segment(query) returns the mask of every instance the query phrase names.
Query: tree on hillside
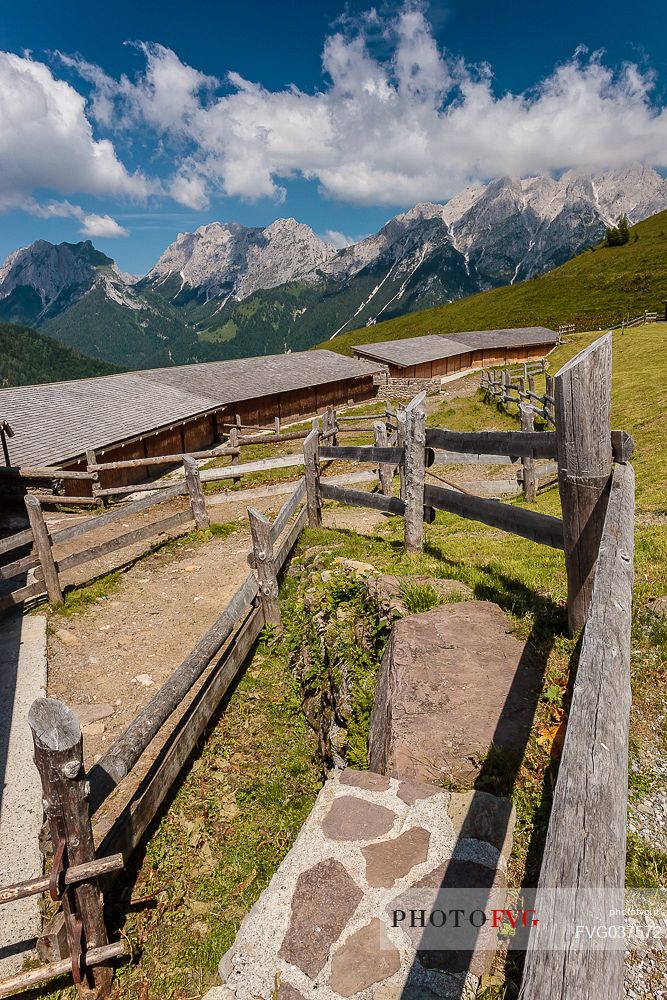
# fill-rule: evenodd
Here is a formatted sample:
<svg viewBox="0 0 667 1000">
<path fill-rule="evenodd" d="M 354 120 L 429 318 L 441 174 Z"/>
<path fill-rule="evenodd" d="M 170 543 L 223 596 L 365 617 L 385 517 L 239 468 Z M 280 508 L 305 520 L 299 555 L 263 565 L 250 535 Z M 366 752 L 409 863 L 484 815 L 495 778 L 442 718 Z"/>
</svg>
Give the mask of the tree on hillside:
<svg viewBox="0 0 667 1000">
<path fill-rule="evenodd" d="M 606 227 L 605 245 L 609 247 L 621 246 L 628 243 L 630 236 L 629 222 L 626 215 L 622 215 L 617 221 L 617 226 Z"/>
</svg>

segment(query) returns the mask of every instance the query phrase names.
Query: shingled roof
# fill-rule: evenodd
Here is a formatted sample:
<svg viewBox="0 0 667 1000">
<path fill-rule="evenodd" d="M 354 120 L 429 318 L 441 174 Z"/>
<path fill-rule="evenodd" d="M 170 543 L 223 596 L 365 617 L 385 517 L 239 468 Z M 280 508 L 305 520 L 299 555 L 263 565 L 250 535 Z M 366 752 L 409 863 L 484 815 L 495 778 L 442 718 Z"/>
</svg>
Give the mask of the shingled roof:
<svg viewBox="0 0 667 1000">
<path fill-rule="evenodd" d="M 232 403 L 373 374 L 383 367 L 323 350 L 239 359 L 141 371 L 55 383 L 0 389 L 0 412 L 16 432 L 11 444 L 11 461 L 17 464 L 56 465 L 83 455 L 87 449 L 105 447 Z"/>
<path fill-rule="evenodd" d="M 544 327 L 526 327 L 429 335 L 360 345 L 351 348 L 358 355 L 386 363 L 406 367 L 467 353 L 473 350 L 501 347 L 514 347 L 555 344 L 559 338 L 556 332 Z"/>
</svg>

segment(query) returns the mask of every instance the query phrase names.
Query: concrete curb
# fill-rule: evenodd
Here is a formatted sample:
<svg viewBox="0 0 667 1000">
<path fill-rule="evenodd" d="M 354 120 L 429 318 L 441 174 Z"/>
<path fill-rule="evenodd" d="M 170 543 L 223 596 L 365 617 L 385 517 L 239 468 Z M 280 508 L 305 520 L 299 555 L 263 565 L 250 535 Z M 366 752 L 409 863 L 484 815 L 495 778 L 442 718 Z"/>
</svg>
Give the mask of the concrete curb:
<svg viewBox="0 0 667 1000">
<path fill-rule="evenodd" d="M 42 822 L 41 787 L 38 773 L 34 765 L 31 733 L 26 721 L 29 709 L 34 699 L 46 693 L 47 670 L 46 615 L 23 617 L 20 611 L 4 619 L 0 644 L 0 885 L 7 885 L 42 875 L 42 858 L 37 841 Z M 34 956 L 34 941 L 41 928 L 37 896 L 3 905 L 0 923 L 0 976 L 7 976 L 19 970 L 27 959 Z"/>
</svg>

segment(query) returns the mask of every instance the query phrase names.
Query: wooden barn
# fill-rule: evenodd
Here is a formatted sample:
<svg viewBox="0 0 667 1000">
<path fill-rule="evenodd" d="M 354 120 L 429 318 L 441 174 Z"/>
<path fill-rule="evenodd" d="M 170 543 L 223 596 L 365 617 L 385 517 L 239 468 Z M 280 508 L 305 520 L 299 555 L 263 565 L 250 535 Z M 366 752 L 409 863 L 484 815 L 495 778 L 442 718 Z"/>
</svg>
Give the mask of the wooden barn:
<svg viewBox="0 0 667 1000">
<path fill-rule="evenodd" d="M 388 366 L 390 379 L 428 379 L 439 378 L 465 370 L 542 358 L 551 351 L 558 341 L 558 334 L 545 327 L 517 328 L 430 335 L 366 344 L 352 348 L 355 357 L 383 363 Z"/>
<path fill-rule="evenodd" d="M 0 411 L 15 433 L 9 445 L 11 464 L 86 470 L 86 451 L 94 450 L 97 460 L 107 462 L 203 450 L 222 438 L 222 426 L 236 421 L 249 425 L 272 425 L 278 416 L 283 423 L 314 415 L 329 406 L 369 400 L 377 393 L 372 377 L 385 366 L 353 359 L 325 350 L 204 363 L 0 390 Z M 145 467 L 104 473 L 100 485 L 129 485 L 146 477 Z"/>
</svg>

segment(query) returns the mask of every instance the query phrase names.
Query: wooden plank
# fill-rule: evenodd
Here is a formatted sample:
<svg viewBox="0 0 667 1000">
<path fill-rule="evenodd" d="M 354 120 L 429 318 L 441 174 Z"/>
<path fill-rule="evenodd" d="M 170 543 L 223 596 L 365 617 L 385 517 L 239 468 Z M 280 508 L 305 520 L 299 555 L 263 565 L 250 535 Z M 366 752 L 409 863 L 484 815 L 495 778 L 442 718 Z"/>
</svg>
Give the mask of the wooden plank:
<svg viewBox="0 0 667 1000">
<path fill-rule="evenodd" d="M 424 532 L 424 507 L 426 432 L 426 417 L 424 404 L 425 392 L 417 395 L 406 407 L 406 428 L 404 465 L 405 469 L 405 508 L 404 537 L 406 551 L 414 553 L 422 551 Z"/>
<path fill-rule="evenodd" d="M 558 445 L 559 487 L 565 534 L 565 556 L 568 586 L 568 619 L 571 635 L 584 626 L 592 594 L 597 556 L 601 538 L 612 464 L 610 417 L 611 402 L 612 343 L 610 334 L 605 334 L 570 360 L 554 377 L 554 387 L 556 402 L 556 437 Z"/>
<path fill-rule="evenodd" d="M 515 456 L 484 454 L 467 454 L 453 451 L 435 450 L 434 454 L 435 458 L 435 464 L 476 465 L 515 465 L 520 463 L 521 459 Z"/>
<path fill-rule="evenodd" d="M 631 465 L 615 466 L 604 523 L 589 614 L 585 626 L 544 851 L 535 906 L 540 923 L 531 930 L 520 995 L 523 1000 L 578 1000 L 603 998 L 622 1000 L 624 952 L 616 948 L 603 948 L 596 941 L 581 937 L 575 940 L 576 926 L 591 927 L 610 924 L 609 913 L 623 913 L 625 876 L 629 730 L 631 626 L 634 538 L 634 473 Z M 554 887 L 569 890 L 555 894 Z"/>
<path fill-rule="evenodd" d="M 288 432 L 275 433 L 261 436 L 242 436 L 238 438 L 239 445 L 243 446 L 247 445 L 274 444 L 304 439 L 308 436 L 309 431 L 294 431 Z"/>
<path fill-rule="evenodd" d="M 115 854 L 108 857 L 99 857 L 87 863 L 67 867 L 62 876 L 62 882 L 66 885 L 71 885 L 107 874 L 124 868 L 124 862 L 122 854 Z M 50 876 L 25 881 L 9 887 L 0 888 L 0 904 L 11 902 L 37 894 L 48 892 L 50 887 Z"/>
<path fill-rule="evenodd" d="M 94 507 L 99 506 L 99 500 L 93 497 L 59 495 L 36 492 L 28 495 L 34 496 L 41 506 L 47 505 L 51 506 L 60 505 L 65 507 L 70 506 L 83 506 Z"/>
<path fill-rule="evenodd" d="M 106 471 L 167 465 L 180 465 L 187 456 L 196 460 L 210 459 L 238 454 L 238 449 L 223 447 L 203 451 L 165 455 L 149 456 L 144 458 L 121 460 L 105 463 L 96 462 L 93 467 L 89 461 L 89 468 L 94 468 L 101 471 Z"/>
<path fill-rule="evenodd" d="M 304 507 L 300 512 L 290 528 L 275 554 L 274 559 L 277 574 L 281 570 L 293 547 L 307 523 L 308 509 Z"/>
<path fill-rule="evenodd" d="M 437 428 L 428 428 L 426 432 L 426 443 L 428 447 L 453 452 L 479 455 L 484 454 L 514 456 L 527 455 L 534 458 L 553 459 L 557 457 L 556 433 L 551 432 L 495 431 L 459 432 Z"/>
<path fill-rule="evenodd" d="M 205 498 L 202 487 L 199 470 L 197 463 L 194 459 L 189 456 L 184 456 L 183 463 L 186 484 L 190 497 L 192 513 L 197 530 L 205 530 L 209 528 L 210 524 L 210 520 L 207 512 Z"/>
<path fill-rule="evenodd" d="M 0 598 L 0 611 L 8 610 L 25 601 L 33 597 L 44 595 L 46 592 L 43 580 L 34 583 L 18 589 Z"/>
<path fill-rule="evenodd" d="M 32 530 L 28 528 L 0 540 L 0 555 L 22 547 L 33 542 Z"/>
<path fill-rule="evenodd" d="M 56 545 L 109 525 L 154 506 L 187 494 L 187 488 L 184 483 L 179 483 L 167 488 L 157 496 L 147 496 L 128 503 L 120 504 L 112 509 L 98 516 L 57 531 L 51 535 L 52 543 Z"/>
<path fill-rule="evenodd" d="M 528 502 L 534 502 L 537 494 L 537 477 L 535 463 L 535 459 L 531 456 L 524 456 L 522 460 L 523 470 L 523 492 L 525 497 Z M 522 431 L 527 432 L 534 432 L 534 415 L 531 408 L 521 404 L 520 409 Z"/>
<path fill-rule="evenodd" d="M 321 508 L 319 450 L 318 428 L 314 426 L 304 442 L 303 449 L 303 455 L 305 466 L 306 497 L 308 517 L 308 523 L 310 527 L 318 527 L 322 525 Z"/>
<path fill-rule="evenodd" d="M 62 840 L 66 849 L 67 864 L 80 865 L 95 861 L 95 854 L 88 800 L 88 784 L 83 767 L 83 739 L 78 719 L 66 705 L 56 699 L 38 698 L 33 703 L 27 716 L 33 738 L 35 764 L 40 776 L 44 805 L 54 850 Z M 94 878 L 77 884 L 63 895 L 62 902 L 70 954 L 74 956 L 77 945 L 76 918 L 82 919 L 85 946 L 92 949 L 101 948 L 108 944 L 101 897 Z M 98 998 L 107 997 L 111 989 L 112 967 L 107 963 L 97 966 L 85 976 L 78 990 L 80 997 Z"/>
<path fill-rule="evenodd" d="M 344 487 L 332 485 L 323 480 L 320 485 L 322 498 L 339 502 L 405 516 L 406 503 L 398 498 L 385 496 L 381 494 L 355 490 Z"/>
<path fill-rule="evenodd" d="M 381 446 L 375 445 L 371 446 L 321 446 L 319 450 L 320 460 L 346 460 L 379 464 L 386 463 L 398 465 L 403 463 L 405 455 L 404 448 Z"/>
<path fill-rule="evenodd" d="M 53 557 L 51 540 L 46 527 L 42 510 L 38 500 L 29 494 L 24 500 L 34 539 L 34 547 L 37 554 L 42 571 L 47 593 L 50 601 L 55 604 L 63 604 L 63 595 L 58 575 L 58 571 Z"/>
<path fill-rule="evenodd" d="M 52 979 L 71 974 L 72 964 L 71 958 L 67 958 L 20 973 L 0 981 L 0 998 L 14 995 L 31 987 L 47 982 Z M 111 959 L 123 955 L 125 946 L 123 940 L 97 948 L 86 949 L 82 956 L 86 967 L 94 967 L 102 963 L 109 963 Z"/>
<path fill-rule="evenodd" d="M 257 606 L 248 616 L 219 662 L 207 677 L 184 716 L 178 723 L 159 755 L 142 781 L 134 796 L 101 840 L 100 853 L 119 851 L 127 858 L 140 842 L 146 830 L 155 817 L 162 803 L 237 675 L 263 626 L 264 620 L 261 608 Z"/>
<path fill-rule="evenodd" d="M 406 412 L 404 406 L 398 404 L 396 416 L 397 427 L 396 432 L 396 446 L 404 452 L 406 429 Z M 399 484 L 399 497 L 405 501 L 405 471 L 404 462 L 398 464 Z"/>
<path fill-rule="evenodd" d="M 260 602 L 263 609 L 265 623 L 281 626 L 280 607 L 278 597 L 278 585 L 274 557 L 270 522 L 262 513 L 252 507 L 247 507 L 253 548 L 252 550 L 253 564 L 256 571 L 258 580 Z"/>
<path fill-rule="evenodd" d="M 634 440 L 628 433 L 622 430 L 611 430 L 611 441 L 613 460 L 618 463 L 625 463 L 629 462 L 634 452 Z"/>
<path fill-rule="evenodd" d="M 258 594 L 258 583 L 251 573 L 236 592 L 222 613 L 194 648 L 97 762 L 90 771 L 91 797 L 91 810 L 95 810 L 114 788 L 130 771 L 157 732 L 177 707 L 231 634 L 239 618 Z"/>
<path fill-rule="evenodd" d="M 62 480 L 66 481 L 81 480 L 90 482 L 92 478 L 91 473 L 58 469 L 51 467 L 13 466 L 5 467 L 0 465 L 0 482 L 4 479 L 15 480 Z"/>
<path fill-rule="evenodd" d="M 306 491 L 305 478 L 301 478 L 293 492 L 286 502 L 282 506 L 271 527 L 271 538 L 272 542 L 277 541 L 289 521 L 295 512 L 298 506 L 302 503 L 306 496 Z"/>
<path fill-rule="evenodd" d="M 97 497 L 120 497 L 136 493 L 153 492 L 159 492 L 170 487 L 174 483 L 174 479 L 166 481 L 162 480 L 154 482 L 146 482 L 123 486 L 109 487 L 97 490 Z M 180 479 L 175 482 L 182 487 L 181 492 L 183 496 L 187 492 L 187 487 L 184 479 Z"/>
<path fill-rule="evenodd" d="M 378 473 L 381 493 L 386 496 L 393 496 L 393 468 L 397 463 L 395 459 L 390 459 L 389 463 L 380 461 L 378 467 Z M 375 450 L 381 452 L 388 449 L 387 428 L 383 421 L 377 421 L 373 423 Z"/>
<path fill-rule="evenodd" d="M 552 516 L 514 506 L 497 501 L 460 493 L 448 489 L 427 485 L 425 489 L 425 505 L 489 525 L 555 548 L 563 549 L 563 524 L 561 520 Z"/>
<path fill-rule="evenodd" d="M 141 541 L 170 531 L 192 520 L 192 513 L 190 509 L 178 512 L 166 518 L 145 525 L 82 551 L 77 552 L 58 560 L 56 564 L 59 574 L 75 567 Z"/>
<path fill-rule="evenodd" d="M 202 482 L 211 482 L 233 478 L 237 479 L 242 476 L 257 472 L 269 471 L 286 468 L 303 466 L 304 462 L 303 454 L 294 454 L 268 459 L 264 459 L 232 466 L 206 470 L 202 470 L 200 474 Z"/>
<path fill-rule="evenodd" d="M 34 554 L 26 556 L 0 567 L 0 579 L 10 579 L 25 572 L 39 564 L 39 560 L 38 556 Z"/>
</svg>

